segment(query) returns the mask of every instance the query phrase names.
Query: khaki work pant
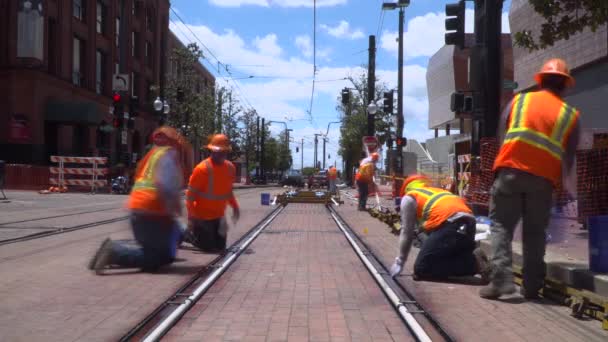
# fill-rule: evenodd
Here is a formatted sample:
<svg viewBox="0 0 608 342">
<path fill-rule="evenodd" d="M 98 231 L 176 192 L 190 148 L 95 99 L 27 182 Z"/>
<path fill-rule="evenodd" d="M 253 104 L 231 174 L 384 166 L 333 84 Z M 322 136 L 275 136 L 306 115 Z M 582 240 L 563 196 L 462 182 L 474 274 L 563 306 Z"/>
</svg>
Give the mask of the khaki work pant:
<svg viewBox="0 0 608 342">
<path fill-rule="evenodd" d="M 492 255 L 491 261 L 494 267 L 492 278 L 493 284 L 497 286 L 513 282 L 512 263 L 512 243 L 514 231 L 521 218 L 522 220 L 523 262 L 523 287 L 525 292 L 531 294 L 536 293 L 544 286 L 545 268 L 544 258 L 546 243 L 545 232 L 549 222 L 551 212 L 553 187 L 551 182 L 547 179 L 514 169 L 501 169 L 498 173 L 492 188 L 490 207 Z"/>
</svg>

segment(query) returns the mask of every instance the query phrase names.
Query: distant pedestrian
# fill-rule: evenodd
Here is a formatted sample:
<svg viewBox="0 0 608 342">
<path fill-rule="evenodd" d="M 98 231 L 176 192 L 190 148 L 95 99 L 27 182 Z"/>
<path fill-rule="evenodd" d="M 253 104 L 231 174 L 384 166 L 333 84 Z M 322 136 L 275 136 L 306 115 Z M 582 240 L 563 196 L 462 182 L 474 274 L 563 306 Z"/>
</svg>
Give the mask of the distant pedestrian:
<svg viewBox="0 0 608 342">
<path fill-rule="evenodd" d="M 135 183 L 129 197 L 127 206 L 131 213 L 131 226 L 135 239 L 139 245 L 106 239 L 102 244 L 89 264 L 89 268 L 100 274 L 107 266 L 114 265 L 124 267 L 140 268 L 145 271 L 153 271 L 164 265 L 172 263 L 175 259 L 177 244 L 180 234 L 177 218 L 181 215 L 180 192 L 183 187 L 183 171 L 192 169 L 191 158 L 192 152 L 189 144 L 175 129 L 168 127 L 159 127 L 152 135 L 154 146 L 139 163 L 135 175 Z"/>
<path fill-rule="evenodd" d="M 522 295 L 528 299 L 537 299 L 539 290 L 544 287 L 545 269 L 544 257 L 546 244 L 545 230 L 549 222 L 553 189 L 561 183 L 573 198 L 575 193 L 573 165 L 579 137 L 579 111 L 562 100 L 564 90 L 574 85 L 574 80 L 570 75 L 566 63 L 560 59 L 552 59 L 545 63 L 535 78 L 540 90 L 532 92 L 517 94 L 505 110 L 500 121 L 498 135 L 505 135 L 493 168 L 496 173 L 490 205 L 491 235 L 494 271 L 491 284 L 481 289 L 479 293 L 481 297 L 492 299 L 515 292 L 512 270 L 512 239 L 515 228 L 520 219 L 523 219 L 523 278 Z M 562 166 L 566 172 L 562 173 Z"/>
<path fill-rule="evenodd" d="M 360 163 L 358 171 L 356 174 L 356 183 L 358 188 L 359 200 L 358 210 L 362 211 L 366 211 L 366 206 L 367 200 L 370 190 L 373 185 L 373 178 L 375 170 L 374 164 L 380 159 L 378 153 L 374 152 L 368 157 L 363 159 Z"/>
<path fill-rule="evenodd" d="M 417 226 L 427 237 L 422 244 L 414 265 L 414 279 L 445 279 L 450 277 L 480 275 L 484 281 L 488 283 L 490 270 L 487 258 L 481 249 L 477 248 L 475 242 L 476 220 L 471 211 L 462 198 L 445 190 L 430 186 L 431 182 L 428 178 L 420 175 L 412 175 L 405 180 L 399 194 L 402 196 L 400 209 L 401 219 L 401 229 L 399 241 L 399 254 L 390 270 L 393 277 L 400 273 L 407 258 L 413 242 L 416 237 Z"/>
<path fill-rule="evenodd" d="M 234 165 L 226 159 L 232 149 L 228 136 L 221 134 L 215 134 L 206 147 L 212 155 L 196 166 L 190 178 L 186 195 L 186 204 L 188 211 L 190 230 L 183 241 L 189 242 L 203 251 L 211 253 L 221 253 L 226 247 L 228 225 L 224 217 L 228 204 L 232 207 L 235 221 L 240 217 L 239 205 L 233 193 L 233 183 L 235 182 L 236 170 Z"/>
</svg>

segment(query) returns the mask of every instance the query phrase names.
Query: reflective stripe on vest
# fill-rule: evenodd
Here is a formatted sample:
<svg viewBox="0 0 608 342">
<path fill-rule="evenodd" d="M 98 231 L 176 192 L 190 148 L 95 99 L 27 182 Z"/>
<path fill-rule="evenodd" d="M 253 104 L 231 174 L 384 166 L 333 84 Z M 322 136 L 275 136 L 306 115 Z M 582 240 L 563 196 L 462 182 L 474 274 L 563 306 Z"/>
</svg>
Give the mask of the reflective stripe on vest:
<svg viewBox="0 0 608 342">
<path fill-rule="evenodd" d="M 459 197 L 449 192 L 437 192 L 431 191 L 427 189 L 418 188 L 411 191 L 412 192 L 416 192 L 425 195 L 427 198 L 422 210 L 422 215 L 418 219 L 420 227 L 424 227 L 426 222 L 429 218 L 433 207 L 438 201 L 444 198 L 452 196 L 453 197 Z"/>
<path fill-rule="evenodd" d="M 576 117 L 576 110 L 565 103 L 563 104 L 554 127 L 550 136 L 532 129 L 525 127 L 526 117 L 531 94 L 518 94 L 514 103 L 515 110 L 506 135 L 504 143 L 520 141 L 543 150 L 549 153 L 557 159 L 561 161 L 564 151 L 564 144 L 565 134 L 572 125 Z"/>
<path fill-rule="evenodd" d="M 210 200 L 225 200 L 225 201 L 229 200 L 233 197 L 233 193 L 231 190 L 229 193 L 217 195 L 218 194 L 214 194 L 214 184 L 215 186 L 214 177 L 214 171 L 211 163 L 208 159 L 204 161 L 207 171 L 208 175 L 208 179 L 207 192 L 202 192 L 190 186 L 188 188 L 189 191 L 198 197 L 203 199 Z M 188 196 L 187 201 L 193 201 L 197 199 L 192 196 Z"/>
<path fill-rule="evenodd" d="M 158 147 L 157 149 L 149 159 L 146 163 L 145 169 L 143 171 L 141 177 L 137 179 L 133 187 L 133 191 L 138 190 L 144 190 L 157 191 L 156 186 L 154 182 L 154 175 L 156 166 L 159 160 L 169 149 L 169 147 Z"/>
</svg>

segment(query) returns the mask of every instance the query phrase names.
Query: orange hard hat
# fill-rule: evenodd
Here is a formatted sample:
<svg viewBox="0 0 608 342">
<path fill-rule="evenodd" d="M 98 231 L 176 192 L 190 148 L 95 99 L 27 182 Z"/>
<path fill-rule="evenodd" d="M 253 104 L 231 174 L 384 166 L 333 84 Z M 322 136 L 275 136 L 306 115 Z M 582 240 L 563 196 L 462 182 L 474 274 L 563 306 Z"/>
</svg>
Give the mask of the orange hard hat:
<svg viewBox="0 0 608 342">
<path fill-rule="evenodd" d="M 534 75 L 534 79 L 540 86 L 543 76 L 548 75 L 557 75 L 562 76 L 566 78 L 566 86 L 569 87 L 573 86 L 575 82 L 574 78 L 570 74 L 570 72 L 566 62 L 563 60 L 558 58 L 554 58 L 549 60 L 544 63 L 540 71 Z"/>
<path fill-rule="evenodd" d="M 179 132 L 173 128 L 168 126 L 163 126 L 156 129 L 152 134 L 152 141 L 155 145 L 162 146 L 167 145 L 173 142 L 174 144 L 181 143 L 182 139 L 183 139 Z M 171 142 L 167 141 L 170 140 Z"/>
<path fill-rule="evenodd" d="M 379 159 L 379 154 L 375 152 L 371 154 L 371 157 L 373 161 L 378 161 Z"/>
<path fill-rule="evenodd" d="M 430 185 L 431 181 L 428 177 L 418 174 L 414 174 L 416 175 L 411 175 L 407 177 L 403 183 L 403 184 L 400 191 L 400 196 L 404 196 L 405 194 L 406 193 L 414 189 Z"/>
<path fill-rule="evenodd" d="M 226 135 L 222 134 L 215 134 L 210 140 L 209 144 L 205 147 L 208 149 L 213 152 L 228 152 L 232 151 L 232 148 L 229 139 Z"/>
</svg>

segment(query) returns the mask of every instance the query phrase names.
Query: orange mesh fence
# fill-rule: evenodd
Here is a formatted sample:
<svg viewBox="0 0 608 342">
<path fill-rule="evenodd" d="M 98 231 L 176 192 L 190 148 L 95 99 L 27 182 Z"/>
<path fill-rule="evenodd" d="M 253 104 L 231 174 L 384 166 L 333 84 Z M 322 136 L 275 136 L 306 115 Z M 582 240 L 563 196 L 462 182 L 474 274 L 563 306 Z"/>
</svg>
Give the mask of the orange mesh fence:
<svg viewBox="0 0 608 342">
<path fill-rule="evenodd" d="M 581 222 L 585 222 L 587 217 L 601 215 L 608 215 L 608 149 L 594 149 L 590 150 L 581 150 L 577 151 L 577 187 L 578 209 L 578 217 Z"/>
<path fill-rule="evenodd" d="M 495 138 L 482 138 L 480 141 L 480 158 L 471 158 L 471 174 L 468 189 L 465 197 L 468 202 L 485 207 L 489 206 L 490 192 L 494 179 L 494 173 L 492 169 L 494 161 L 498 152 L 498 144 Z"/>
</svg>

